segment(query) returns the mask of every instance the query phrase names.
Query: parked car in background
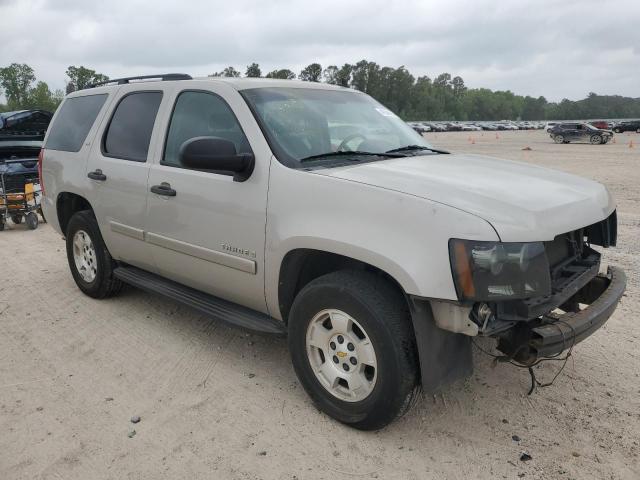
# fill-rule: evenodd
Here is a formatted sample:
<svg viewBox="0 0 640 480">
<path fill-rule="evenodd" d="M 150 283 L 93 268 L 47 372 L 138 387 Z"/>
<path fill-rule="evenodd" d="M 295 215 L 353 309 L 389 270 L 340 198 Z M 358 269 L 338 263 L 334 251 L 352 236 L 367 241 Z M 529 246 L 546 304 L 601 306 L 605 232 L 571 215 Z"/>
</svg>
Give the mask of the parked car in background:
<svg viewBox="0 0 640 480">
<path fill-rule="evenodd" d="M 53 115 L 52 113 L 44 110 L 22 110 L 18 111 L 4 112 L 0 113 L 0 131 L 3 136 L 15 135 L 23 138 L 28 135 L 33 135 L 41 137 L 44 135 Z"/>
<path fill-rule="evenodd" d="M 593 121 L 589 122 L 589 124 L 599 129 L 609 130 L 610 128 L 609 122 L 607 122 L 603 120 L 596 120 L 598 121 Z"/>
<path fill-rule="evenodd" d="M 462 131 L 463 128 L 461 124 L 460 123 L 456 123 L 450 122 L 451 123 L 447 123 L 446 126 L 447 131 Z"/>
<path fill-rule="evenodd" d="M 407 124 L 417 132 L 421 134 L 424 133 L 431 131 L 430 127 L 426 126 L 420 122 L 407 122 Z"/>
<path fill-rule="evenodd" d="M 549 133 L 554 142 L 558 144 L 576 142 L 588 142 L 592 144 L 607 144 L 613 137 L 613 133 L 609 130 L 599 129 L 587 123 L 562 123 L 553 127 Z"/>
<path fill-rule="evenodd" d="M 552 128 L 554 128 L 557 124 L 558 126 L 558 122 L 547 122 L 544 128 L 549 133 L 550 133 Z"/>
<path fill-rule="evenodd" d="M 621 133 L 631 131 L 635 132 L 640 133 L 640 120 L 633 120 L 631 121 L 623 121 L 618 123 L 614 125 L 613 130 L 616 133 Z"/>
</svg>

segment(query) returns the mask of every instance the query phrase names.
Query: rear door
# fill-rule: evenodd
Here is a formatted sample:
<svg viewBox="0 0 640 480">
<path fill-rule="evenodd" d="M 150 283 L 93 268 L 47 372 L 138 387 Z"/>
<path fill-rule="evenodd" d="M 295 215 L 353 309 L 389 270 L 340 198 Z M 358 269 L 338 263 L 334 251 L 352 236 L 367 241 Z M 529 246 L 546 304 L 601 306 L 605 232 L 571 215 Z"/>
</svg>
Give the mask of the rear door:
<svg viewBox="0 0 640 480">
<path fill-rule="evenodd" d="M 570 141 L 574 141 L 576 140 L 578 135 L 577 126 L 576 124 L 564 124 L 563 127 L 563 133 L 565 140 Z"/>
<path fill-rule="evenodd" d="M 589 141 L 592 131 L 589 129 L 583 124 L 577 124 L 576 127 L 576 140 L 579 141 Z"/>
<path fill-rule="evenodd" d="M 144 232 L 147 196 L 147 182 L 149 171 L 149 158 L 153 153 L 158 133 L 154 128 L 158 111 L 163 98 L 162 89 L 136 90 L 136 86 L 124 86 L 118 92 L 114 102 L 115 106 L 103 122 L 100 137 L 95 140 L 87 166 L 87 181 L 89 185 L 89 195 L 102 235 L 109 250 L 114 258 L 151 271 L 156 269 L 148 246 L 144 241 Z"/>
<path fill-rule="evenodd" d="M 266 211 L 269 165 L 271 152 L 246 104 L 237 91 L 229 86 L 221 83 L 192 81 L 187 89 L 176 89 L 164 122 L 167 131 L 163 150 L 157 152 L 149 176 L 149 189 L 162 185 L 174 191 L 173 197 L 149 192 L 146 235 L 160 274 L 183 284 L 262 312 L 267 312 L 264 294 L 264 262 Z M 254 153 L 255 167 L 250 179 L 238 183 L 230 176 L 210 171 L 192 170 L 181 164 L 179 156 L 180 146 L 189 139 L 201 136 L 219 137 L 234 142 L 237 153 Z"/>
</svg>

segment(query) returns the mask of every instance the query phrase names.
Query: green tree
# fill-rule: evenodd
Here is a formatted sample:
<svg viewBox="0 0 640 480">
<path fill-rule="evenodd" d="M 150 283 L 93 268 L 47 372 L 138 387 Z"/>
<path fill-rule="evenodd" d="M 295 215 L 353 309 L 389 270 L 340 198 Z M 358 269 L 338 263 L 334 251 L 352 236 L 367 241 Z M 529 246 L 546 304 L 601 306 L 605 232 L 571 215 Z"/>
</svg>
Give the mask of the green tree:
<svg viewBox="0 0 640 480">
<path fill-rule="evenodd" d="M 258 64 L 256 63 L 251 63 L 247 68 L 245 74 L 246 77 L 258 78 L 262 76 L 261 70 Z"/>
<path fill-rule="evenodd" d="M 240 77 L 240 72 L 236 70 L 233 66 L 229 66 L 225 68 L 220 72 L 216 72 L 208 76 L 213 77 Z"/>
<path fill-rule="evenodd" d="M 326 83 L 331 84 L 337 85 L 338 83 L 338 77 L 337 79 L 339 69 L 338 68 L 338 67 L 334 65 L 329 65 L 331 66 L 326 67 L 323 72 L 323 78 Z"/>
<path fill-rule="evenodd" d="M 0 68 L 0 85 L 4 91 L 4 94 L 7 100 L 7 107 L 11 110 L 21 108 L 26 102 L 31 86 L 35 80 L 35 75 L 33 69 L 26 64 L 13 63 L 7 67 Z"/>
<path fill-rule="evenodd" d="M 277 70 L 274 70 L 270 72 L 266 75 L 266 78 L 281 79 L 295 79 L 296 77 L 295 73 L 288 69 L 281 69 Z"/>
<path fill-rule="evenodd" d="M 304 81 L 317 82 L 321 82 L 322 72 L 322 66 L 318 63 L 312 63 L 306 67 L 300 72 L 299 79 Z"/>
<path fill-rule="evenodd" d="M 81 66 L 78 67 L 74 66 L 69 66 L 66 71 L 66 75 L 69 79 L 66 89 L 67 93 L 77 90 L 81 90 L 88 87 L 93 84 L 108 81 L 109 77 L 94 70 Z"/>
<path fill-rule="evenodd" d="M 43 81 L 39 81 L 34 88 L 30 89 L 27 97 L 22 107 L 26 109 L 39 109 L 54 112 L 64 97 L 64 93 L 60 90 L 56 90 L 55 92 L 51 92 L 47 84 Z"/>
</svg>

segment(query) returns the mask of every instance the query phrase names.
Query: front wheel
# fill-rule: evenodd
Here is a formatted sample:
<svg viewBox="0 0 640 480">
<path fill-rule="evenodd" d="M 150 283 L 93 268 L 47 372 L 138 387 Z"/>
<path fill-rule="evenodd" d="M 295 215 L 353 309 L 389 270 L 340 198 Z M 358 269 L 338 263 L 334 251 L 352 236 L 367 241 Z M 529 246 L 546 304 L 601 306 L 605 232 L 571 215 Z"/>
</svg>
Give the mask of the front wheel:
<svg viewBox="0 0 640 480">
<path fill-rule="evenodd" d="M 66 245 L 68 261 L 72 275 L 77 285 L 83 293 L 94 298 L 105 298 L 117 294 L 120 290 L 123 283 L 113 275 L 113 270 L 116 265 L 112 259 L 103 241 L 96 219 L 91 211 L 86 210 L 75 213 L 70 219 L 66 233 Z"/>
<path fill-rule="evenodd" d="M 289 346 L 295 371 L 301 383 L 318 408 L 337 420 L 359 429 L 370 430 L 382 428 L 408 409 L 417 390 L 419 376 L 415 339 L 407 306 L 402 294 L 384 279 L 371 273 L 344 270 L 319 277 L 305 286 L 296 297 L 289 316 Z"/>
<path fill-rule="evenodd" d="M 596 145 L 604 143 L 603 141 L 603 137 L 599 135 L 592 135 L 590 138 L 590 142 L 592 145 Z"/>
</svg>

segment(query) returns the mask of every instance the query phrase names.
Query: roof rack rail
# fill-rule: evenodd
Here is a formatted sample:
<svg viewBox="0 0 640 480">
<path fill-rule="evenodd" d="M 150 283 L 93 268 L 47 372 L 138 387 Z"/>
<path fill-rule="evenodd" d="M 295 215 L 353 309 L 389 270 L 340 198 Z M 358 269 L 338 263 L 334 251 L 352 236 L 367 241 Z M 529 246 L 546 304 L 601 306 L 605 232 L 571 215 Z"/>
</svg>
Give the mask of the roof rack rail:
<svg viewBox="0 0 640 480">
<path fill-rule="evenodd" d="M 162 81 L 185 80 L 191 80 L 192 78 L 190 75 L 181 73 L 170 73 L 166 74 L 162 74 L 139 76 L 128 77 L 113 79 L 95 83 L 88 86 L 85 88 L 93 88 L 106 85 L 113 84 L 121 85 L 131 83 L 131 81 L 146 80 L 157 79 Z"/>
</svg>

